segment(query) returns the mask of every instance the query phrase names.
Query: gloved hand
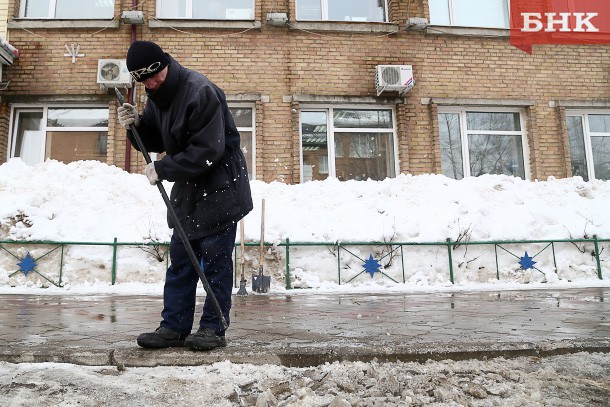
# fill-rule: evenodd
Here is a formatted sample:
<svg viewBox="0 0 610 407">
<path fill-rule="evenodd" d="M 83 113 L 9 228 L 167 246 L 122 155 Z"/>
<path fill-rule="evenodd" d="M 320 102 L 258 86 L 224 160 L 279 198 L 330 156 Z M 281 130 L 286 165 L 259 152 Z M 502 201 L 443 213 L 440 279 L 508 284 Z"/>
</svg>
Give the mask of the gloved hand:
<svg viewBox="0 0 610 407">
<path fill-rule="evenodd" d="M 117 110 L 118 115 L 118 119 L 120 123 L 124 128 L 129 129 L 130 125 L 135 124 L 133 125 L 138 126 L 139 122 L 139 115 L 135 106 L 128 103 L 124 103 L 123 105 L 118 107 Z"/>
<path fill-rule="evenodd" d="M 159 180 L 159 178 L 154 166 L 154 162 L 151 162 L 146 166 L 145 170 L 145 174 L 149 181 L 151 185 L 155 185 Z"/>
</svg>

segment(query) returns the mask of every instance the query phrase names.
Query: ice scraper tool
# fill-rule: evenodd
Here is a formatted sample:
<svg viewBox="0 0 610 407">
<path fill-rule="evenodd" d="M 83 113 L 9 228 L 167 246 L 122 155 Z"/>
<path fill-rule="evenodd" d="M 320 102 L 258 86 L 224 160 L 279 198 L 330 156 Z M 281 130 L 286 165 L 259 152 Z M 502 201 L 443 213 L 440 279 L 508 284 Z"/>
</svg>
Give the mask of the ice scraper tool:
<svg viewBox="0 0 610 407">
<path fill-rule="evenodd" d="M 175 226 L 175 230 L 180 237 L 187 251 L 188 256 L 192 263 L 201 281 L 205 291 L 212 304 L 215 314 L 226 330 L 228 325 L 223 315 L 218 302 L 204 274 L 201 266 L 197 258 L 185 232 L 181 225 L 168 197 L 167 193 L 161 181 L 157 181 L 156 184 L 161 194 L 167 208 L 169 215 Z M 131 124 L 130 129 L 139 148 L 147 164 L 150 164 L 152 161 L 143 143 L 135 126 Z M 119 104 L 123 106 L 124 98 L 121 92 L 116 87 L 115 90 Z"/>
</svg>

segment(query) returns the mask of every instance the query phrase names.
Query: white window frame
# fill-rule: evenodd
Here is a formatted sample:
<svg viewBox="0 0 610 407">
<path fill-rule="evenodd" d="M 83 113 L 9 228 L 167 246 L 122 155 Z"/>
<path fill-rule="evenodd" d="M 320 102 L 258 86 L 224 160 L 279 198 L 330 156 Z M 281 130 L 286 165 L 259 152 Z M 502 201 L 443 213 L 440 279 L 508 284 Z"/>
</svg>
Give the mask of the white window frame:
<svg viewBox="0 0 610 407">
<path fill-rule="evenodd" d="M 597 110 L 571 109 L 565 111 L 566 118 L 569 116 L 577 116 L 582 118 L 585 153 L 585 158 L 587 166 L 587 174 L 589 180 L 597 179 L 595 176 L 595 171 L 593 159 L 593 154 L 591 140 L 591 135 L 595 136 L 610 137 L 610 133 L 605 133 L 593 132 L 590 130 L 589 119 L 589 115 L 594 115 L 598 114 L 605 115 L 610 115 L 610 110 Z M 570 163 L 570 169 L 571 167 L 571 161 Z"/>
<path fill-rule="evenodd" d="M 455 0 L 443 0 L 448 2 L 449 22 L 449 26 L 454 27 L 461 27 L 461 25 L 457 24 L 456 20 L 457 10 L 456 12 L 457 7 L 455 4 Z M 505 27 L 496 27 L 478 26 L 474 26 L 481 28 L 495 28 L 506 29 L 510 28 L 510 0 L 503 0 L 506 2 L 505 5 L 507 8 L 507 13 L 508 13 L 507 17 L 508 25 Z"/>
<path fill-rule="evenodd" d="M 55 19 L 55 13 L 57 2 L 59 0 L 48 0 L 49 3 L 48 8 L 48 12 L 46 17 L 26 17 L 25 14 L 26 4 L 26 0 L 21 0 L 20 3 L 20 18 L 27 18 L 38 19 L 42 18 L 45 19 Z M 110 17 L 98 17 L 101 19 L 105 19 Z M 114 11 L 114 7 L 113 5 L 113 9 Z"/>
<path fill-rule="evenodd" d="M 161 0 L 156 0 L 156 18 L 161 19 L 194 19 L 192 14 L 193 10 L 193 0 L 186 0 L 185 9 L 185 17 L 168 17 L 161 15 L 160 11 L 161 11 Z M 251 0 L 251 7 L 252 13 L 252 17 L 244 20 L 250 21 L 255 19 L 255 0 Z M 226 19 L 215 20 L 218 21 L 238 21 L 243 19 L 238 19 L 234 20 L 224 18 Z"/>
<path fill-rule="evenodd" d="M 328 11 L 328 0 L 319 0 L 321 3 L 321 21 L 336 21 L 334 20 L 329 20 Z M 389 20 L 388 0 L 384 0 L 384 21 L 381 22 L 388 22 Z M 298 4 L 299 0 L 295 0 L 295 4 L 297 17 L 297 21 L 310 21 L 308 20 L 300 20 L 299 14 L 299 9 Z M 377 22 L 375 21 L 369 21 L 372 22 Z M 339 20 L 342 21 L 344 20 Z"/>
<path fill-rule="evenodd" d="M 529 157 L 530 156 L 529 145 L 527 135 L 524 109 L 515 108 L 493 107 L 443 107 L 438 107 L 438 114 L 459 114 L 461 148 L 463 171 L 463 178 L 471 177 L 470 166 L 469 146 L 468 145 L 470 135 L 478 135 L 482 133 L 486 135 L 515 136 L 521 136 L 522 142 L 525 179 L 528 180 L 531 178 L 531 173 Z M 521 131 L 501 131 L 479 130 L 468 130 L 467 125 L 467 112 L 513 113 L 519 113 L 520 125 Z"/>
<path fill-rule="evenodd" d="M 80 109 L 84 108 L 99 109 L 108 109 L 108 105 L 95 104 L 87 105 L 77 104 L 48 104 L 43 105 L 27 104 L 15 104 L 11 106 L 9 130 L 9 147 L 7 150 L 8 159 L 15 157 L 16 139 L 15 131 L 18 127 L 19 114 L 24 113 L 42 112 L 42 122 L 41 131 L 45 134 L 44 141 L 40 146 L 41 150 L 40 153 L 43 158 L 43 162 L 46 161 L 46 135 L 49 131 L 64 132 L 108 132 L 109 127 L 51 127 L 47 126 L 49 109 Z"/>
<path fill-rule="evenodd" d="M 249 169 L 252 175 L 251 180 L 256 180 L 256 162 L 257 156 L 256 139 L 257 141 L 256 132 L 256 106 L 251 103 L 240 103 L 228 102 L 229 108 L 250 108 L 252 111 L 252 122 L 251 127 L 238 126 L 237 129 L 240 134 L 240 141 L 241 139 L 241 131 L 251 132 L 252 136 L 252 168 Z"/>
<path fill-rule="evenodd" d="M 391 133 L 392 137 L 394 169 L 394 178 L 399 174 L 397 130 L 397 125 L 396 110 L 394 106 L 389 106 L 385 107 L 377 105 L 304 105 L 300 107 L 299 118 L 299 142 L 300 160 L 299 164 L 300 170 L 300 183 L 304 183 L 303 158 L 303 137 L 301 115 L 302 111 L 318 111 L 327 113 L 327 124 L 328 174 L 328 178 L 336 178 L 336 166 L 335 162 L 336 158 L 335 149 L 335 132 L 348 133 L 376 132 L 383 133 Z M 333 112 L 335 109 L 356 110 L 390 110 L 392 117 L 392 128 L 335 128 L 333 120 L 334 116 Z"/>
</svg>

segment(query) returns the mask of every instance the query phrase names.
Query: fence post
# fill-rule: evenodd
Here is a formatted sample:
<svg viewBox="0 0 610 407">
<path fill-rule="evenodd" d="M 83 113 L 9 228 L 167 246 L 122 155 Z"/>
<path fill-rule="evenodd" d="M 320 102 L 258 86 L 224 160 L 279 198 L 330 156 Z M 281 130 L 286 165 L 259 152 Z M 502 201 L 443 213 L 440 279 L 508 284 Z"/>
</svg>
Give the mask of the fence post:
<svg viewBox="0 0 610 407">
<path fill-rule="evenodd" d="M 61 244 L 60 262 L 59 279 L 58 285 L 61 286 L 62 284 L 63 267 L 64 253 L 64 244 Z"/>
<path fill-rule="evenodd" d="M 403 284 L 406 283 L 405 269 L 404 264 L 404 251 L 403 244 L 400 245 L 401 253 L 401 264 L 402 268 Z"/>
<path fill-rule="evenodd" d="M 285 253 L 286 259 L 286 289 L 291 289 L 290 269 L 289 254 L 290 251 L 289 246 L 290 248 L 289 238 L 286 238 L 286 255 Z"/>
<path fill-rule="evenodd" d="M 595 254 L 597 265 L 598 277 L 601 281 L 603 279 L 602 276 L 601 264 L 600 259 L 600 255 L 598 243 L 597 235 L 593 235 L 594 240 Z"/>
<path fill-rule="evenodd" d="M 338 284 L 341 285 L 341 280 L 340 261 L 340 244 L 337 240 L 336 244 L 337 248 L 337 258 L 338 276 Z"/>
<path fill-rule="evenodd" d="M 116 280 L 116 268 L 117 248 L 117 239 L 115 236 L 113 244 L 113 255 L 111 277 L 111 284 L 115 286 Z"/>
<path fill-rule="evenodd" d="M 454 282 L 453 268 L 452 259 L 452 250 L 451 239 L 449 238 L 446 239 L 447 244 L 448 256 L 449 262 L 450 276 L 450 280 L 453 285 Z"/>
</svg>

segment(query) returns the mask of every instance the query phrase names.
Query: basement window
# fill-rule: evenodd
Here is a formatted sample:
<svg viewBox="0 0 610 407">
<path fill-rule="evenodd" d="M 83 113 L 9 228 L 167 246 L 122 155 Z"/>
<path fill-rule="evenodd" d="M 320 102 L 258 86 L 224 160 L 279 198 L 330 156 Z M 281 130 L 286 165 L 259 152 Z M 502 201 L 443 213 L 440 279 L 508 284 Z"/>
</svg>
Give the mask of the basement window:
<svg viewBox="0 0 610 407">
<path fill-rule="evenodd" d="M 305 109 L 301 110 L 301 182 L 331 178 L 337 178 L 342 181 L 349 180 L 381 180 L 395 177 L 397 172 L 396 141 L 393 110 L 374 108 L 329 107 Z"/>
<path fill-rule="evenodd" d="M 322 21 L 326 20 L 331 21 L 370 22 L 388 22 L 387 4 L 387 0 L 296 0 L 297 12 L 297 20 L 302 21 Z"/>
<path fill-rule="evenodd" d="M 570 149 L 571 167 L 573 176 L 580 176 L 586 181 L 591 179 L 610 180 L 610 112 L 586 112 L 572 111 L 566 113 Z"/>
<path fill-rule="evenodd" d="M 22 0 L 20 6 L 20 15 L 22 18 L 43 19 L 111 19 L 114 15 L 114 0 Z"/>
<path fill-rule="evenodd" d="M 441 158 L 442 174 L 458 180 L 470 176 L 479 176 L 485 174 L 503 174 L 527 179 L 528 170 L 526 166 L 528 153 L 522 113 L 518 110 L 495 108 L 439 108 L 438 122 L 440 135 Z"/>
<path fill-rule="evenodd" d="M 254 20 L 254 0 L 157 0 L 157 17 L 164 19 L 189 19 L 212 20 Z"/>
<path fill-rule="evenodd" d="M 106 162 L 109 112 L 107 107 L 16 107 L 12 113 L 12 131 L 10 157 L 20 157 L 27 165 L 35 165 L 48 159 L 52 159 L 67 163 L 82 160 L 95 160 Z"/>
</svg>

